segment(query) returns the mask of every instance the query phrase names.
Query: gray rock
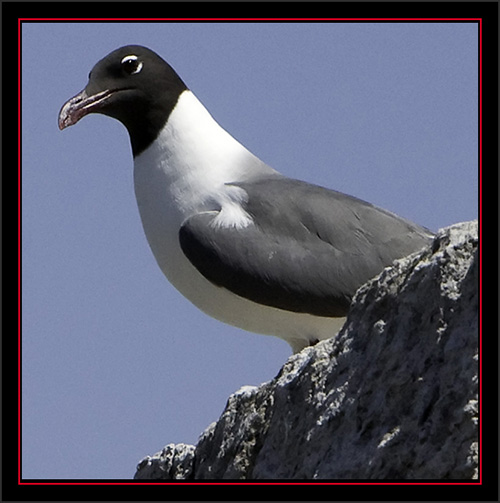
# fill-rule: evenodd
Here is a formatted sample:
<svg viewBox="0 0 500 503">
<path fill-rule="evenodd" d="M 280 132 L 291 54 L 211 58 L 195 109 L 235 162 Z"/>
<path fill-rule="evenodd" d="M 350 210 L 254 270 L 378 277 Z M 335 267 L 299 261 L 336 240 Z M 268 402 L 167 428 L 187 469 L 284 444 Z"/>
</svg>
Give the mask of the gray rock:
<svg viewBox="0 0 500 503">
<path fill-rule="evenodd" d="M 337 336 L 291 356 L 275 379 L 258 387 L 245 387 L 231 396 L 221 417 L 202 434 L 196 447 L 172 444 L 139 464 L 135 478 L 148 479 L 472 479 L 478 476 L 478 253 L 477 222 L 467 222 L 440 231 L 430 247 L 397 262 L 358 290 L 345 325 Z"/>
<path fill-rule="evenodd" d="M 139 462 L 135 479 L 163 479 L 174 480 L 178 479 L 183 480 L 192 478 L 193 464 L 195 448 L 193 445 L 182 444 L 168 444 L 162 451 L 155 454 L 152 457 L 148 456 Z"/>
</svg>

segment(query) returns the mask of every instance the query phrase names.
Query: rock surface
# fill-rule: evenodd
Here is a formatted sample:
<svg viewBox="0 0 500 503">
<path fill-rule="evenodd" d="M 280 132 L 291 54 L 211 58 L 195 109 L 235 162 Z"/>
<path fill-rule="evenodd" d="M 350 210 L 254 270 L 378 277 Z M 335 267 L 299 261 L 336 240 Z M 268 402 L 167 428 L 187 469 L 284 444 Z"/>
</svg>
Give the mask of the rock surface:
<svg viewBox="0 0 500 503">
<path fill-rule="evenodd" d="M 135 479 L 438 479 L 474 479 L 478 473 L 478 253 L 477 222 L 467 222 L 441 230 L 430 247 L 399 261 L 358 290 L 344 328 L 336 337 L 307 348 L 289 358 L 275 379 L 258 387 L 245 387 L 231 396 L 219 420 L 204 431 L 197 445 L 171 444 L 158 453 L 140 461 Z"/>
</svg>

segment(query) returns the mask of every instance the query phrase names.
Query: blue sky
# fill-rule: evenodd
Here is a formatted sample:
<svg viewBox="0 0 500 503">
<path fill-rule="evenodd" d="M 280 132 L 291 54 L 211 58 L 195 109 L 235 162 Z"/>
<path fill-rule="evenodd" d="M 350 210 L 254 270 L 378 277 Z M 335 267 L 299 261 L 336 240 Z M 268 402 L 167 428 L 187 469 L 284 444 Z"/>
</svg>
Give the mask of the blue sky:
<svg viewBox="0 0 500 503">
<path fill-rule="evenodd" d="M 244 385 L 257 385 L 274 377 L 291 352 L 287 344 L 279 339 L 247 333 L 206 317 L 174 290 L 157 267 L 141 228 L 133 190 L 131 153 L 127 133 L 121 124 L 104 116 L 93 115 L 61 133 L 56 126 L 61 105 L 85 86 L 90 68 L 116 47 L 132 43 L 149 46 L 169 62 L 222 126 L 268 164 L 287 175 L 355 195 L 433 229 L 477 218 L 478 125 L 477 25 L 472 23 L 288 23 L 23 23 L 22 32 L 22 222 L 23 476 L 29 478 L 132 478 L 138 460 L 172 442 L 195 443 L 203 430 L 220 416 L 229 395 Z"/>
</svg>

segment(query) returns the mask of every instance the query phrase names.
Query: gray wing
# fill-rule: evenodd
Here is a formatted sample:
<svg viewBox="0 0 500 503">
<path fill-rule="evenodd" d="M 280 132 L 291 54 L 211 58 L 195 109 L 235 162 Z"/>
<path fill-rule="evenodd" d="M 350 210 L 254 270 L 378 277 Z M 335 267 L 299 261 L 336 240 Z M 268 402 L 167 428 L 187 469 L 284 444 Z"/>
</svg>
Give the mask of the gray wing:
<svg viewBox="0 0 500 503">
<path fill-rule="evenodd" d="M 243 206 L 254 222 L 245 228 L 222 227 L 211 225 L 218 212 L 208 212 L 195 215 L 185 221 L 179 232 L 181 248 L 192 264 L 210 281 L 254 302 L 290 311 L 308 313 L 319 316 L 345 316 L 353 296 L 359 287 L 395 260 L 416 251 L 429 243 L 432 233 L 426 229 L 358 199 L 314 185 L 282 177 L 272 177 L 265 180 L 230 184 L 245 189 L 247 199 Z"/>
</svg>

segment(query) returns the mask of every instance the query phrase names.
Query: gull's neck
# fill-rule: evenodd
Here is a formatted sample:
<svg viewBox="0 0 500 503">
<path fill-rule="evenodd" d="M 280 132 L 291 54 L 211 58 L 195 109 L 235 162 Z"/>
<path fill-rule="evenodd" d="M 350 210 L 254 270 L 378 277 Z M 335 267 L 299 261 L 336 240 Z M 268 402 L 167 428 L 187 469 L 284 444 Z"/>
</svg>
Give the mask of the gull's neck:
<svg viewBox="0 0 500 503">
<path fill-rule="evenodd" d="M 164 197 L 169 197 L 185 218 L 194 212 L 220 209 L 227 198 L 239 197 L 233 187 L 226 187 L 227 183 L 249 180 L 257 176 L 267 176 L 278 173 L 257 158 L 220 126 L 196 97 L 187 89 L 181 95 L 166 124 L 154 142 L 143 152 L 135 158 L 135 173 L 136 193 L 139 185 L 147 185 L 150 196 L 158 189 L 169 192 Z M 140 204 L 140 194 L 136 194 Z"/>
</svg>

